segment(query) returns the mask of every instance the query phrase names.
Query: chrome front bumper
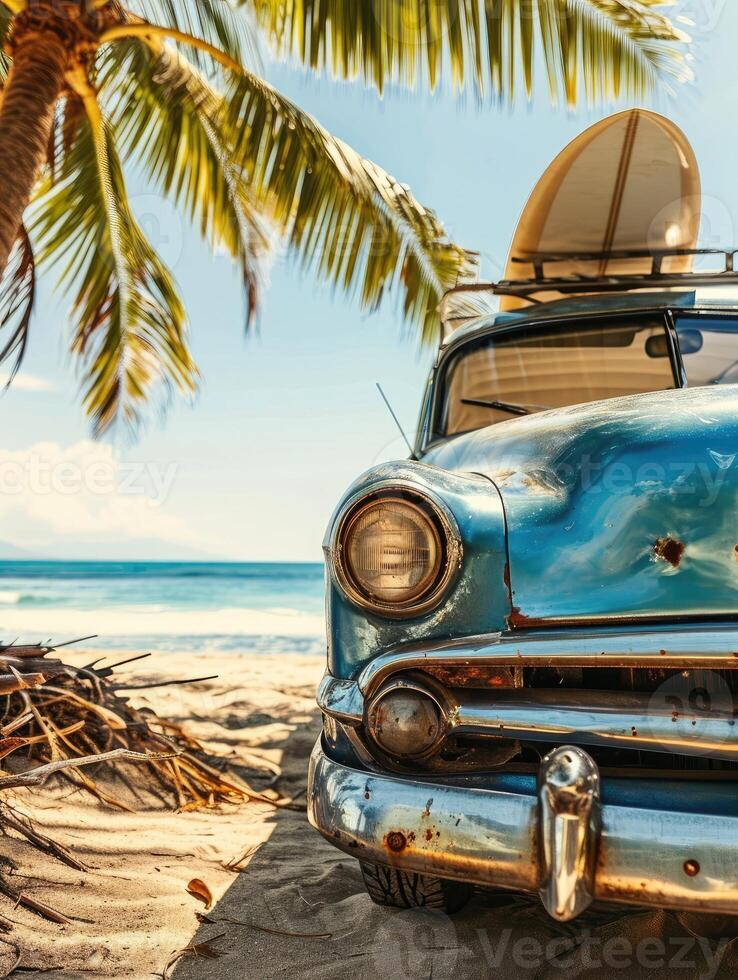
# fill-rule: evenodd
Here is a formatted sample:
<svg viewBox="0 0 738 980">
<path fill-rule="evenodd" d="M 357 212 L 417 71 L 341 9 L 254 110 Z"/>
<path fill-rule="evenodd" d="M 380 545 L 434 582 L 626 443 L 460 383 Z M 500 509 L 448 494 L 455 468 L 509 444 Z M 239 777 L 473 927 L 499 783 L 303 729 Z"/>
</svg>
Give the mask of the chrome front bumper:
<svg viewBox="0 0 738 980">
<path fill-rule="evenodd" d="M 537 796 L 432 783 L 355 770 L 329 759 L 318 742 L 311 757 L 308 813 L 311 824 L 333 844 L 357 859 L 490 887 L 537 893 L 552 916 L 563 921 L 574 918 L 593 900 L 694 911 L 738 915 L 738 817 L 600 804 L 597 765 L 581 748 L 560 748 L 542 762 Z"/>
</svg>

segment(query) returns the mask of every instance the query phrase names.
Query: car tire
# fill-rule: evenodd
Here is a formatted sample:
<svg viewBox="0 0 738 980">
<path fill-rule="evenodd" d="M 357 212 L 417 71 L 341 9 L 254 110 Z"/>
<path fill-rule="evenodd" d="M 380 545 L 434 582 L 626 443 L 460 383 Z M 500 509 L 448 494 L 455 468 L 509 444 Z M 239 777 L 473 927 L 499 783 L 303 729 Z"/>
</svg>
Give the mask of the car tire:
<svg viewBox="0 0 738 980">
<path fill-rule="evenodd" d="M 463 883 L 435 877 L 397 870 L 387 866 L 364 862 L 360 862 L 366 891 L 373 902 L 381 906 L 407 909 L 421 907 L 439 910 L 451 915 L 460 910 L 467 904 L 473 893 L 473 888 Z"/>
<path fill-rule="evenodd" d="M 696 938 L 716 939 L 727 939 L 732 940 L 738 936 L 738 916 L 699 913 L 677 912 L 676 917 L 684 929 Z"/>
</svg>

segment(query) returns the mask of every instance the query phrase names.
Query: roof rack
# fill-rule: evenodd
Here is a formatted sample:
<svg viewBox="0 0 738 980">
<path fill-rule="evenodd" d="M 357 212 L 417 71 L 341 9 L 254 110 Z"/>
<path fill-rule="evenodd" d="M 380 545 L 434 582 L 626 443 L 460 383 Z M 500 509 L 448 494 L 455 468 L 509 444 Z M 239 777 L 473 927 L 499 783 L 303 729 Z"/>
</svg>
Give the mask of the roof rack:
<svg viewBox="0 0 738 980">
<path fill-rule="evenodd" d="M 532 303 L 541 302 L 534 297 L 536 293 L 551 292 L 566 295 L 623 292 L 651 287 L 670 288 L 718 285 L 738 285 L 738 273 L 736 269 L 738 249 L 668 249 L 626 250 L 587 253 L 569 252 L 534 253 L 529 256 L 513 257 L 512 263 L 534 267 L 533 278 L 505 280 L 495 283 L 473 283 L 454 287 L 446 293 L 442 306 L 442 318 L 445 323 L 469 318 L 473 313 L 465 314 L 457 308 L 448 317 L 444 315 L 444 307 L 448 310 L 447 300 L 461 295 L 482 294 L 519 297 Z M 546 264 L 569 262 L 596 262 L 605 267 L 609 262 L 630 259 L 650 259 L 652 268 L 648 272 L 558 276 L 546 274 Z M 724 268 L 715 270 L 680 272 L 662 272 L 664 260 L 673 257 L 722 256 Z"/>
</svg>

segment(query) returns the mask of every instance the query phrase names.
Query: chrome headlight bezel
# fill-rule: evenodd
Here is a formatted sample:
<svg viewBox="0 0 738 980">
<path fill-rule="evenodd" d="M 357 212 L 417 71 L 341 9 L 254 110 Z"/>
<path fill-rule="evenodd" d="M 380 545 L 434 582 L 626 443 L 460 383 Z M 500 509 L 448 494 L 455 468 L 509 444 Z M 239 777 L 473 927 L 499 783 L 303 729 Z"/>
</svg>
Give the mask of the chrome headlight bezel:
<svg viewBox="0 0 738 980">
<path fill-rule="evenodd" d="M 345 596 L 357 607 L 387 618 L 397 619 L 418 617 L 436 608 L 447 593 L 461 566 L 463 555 L 461 536 L 454 516 L 447 506 L 435 495 L 410 483 L 391 482 L 380 484 L 349 499 L 340 512 L 334 524 L 330 548 L 331 568 L 334 579 Z M 418 596 L 403 602 L 386 602 L 363 591 L 352 575 L 347 561 L 345 544 L 347 535 L 366 508 L 381 500 L 394 500 L 421 512 L 432 528 L 439 550 L 438 570 L 429 586 Z"/>
<path fill-rule="evenodd" d="M 433 758 L 439 753 L 450 731 L 449 714 L 449 705 L 441 688 L 431 683 L 419 682 L 407 677 L 392 679 L 380 688 L 366 703 L 364 717 L 364 728 L 370 748 L 381 757 L 399 762 L 419 762 Z M 398 692 L 414 694 L 425 699 L 433 705 L 437 719 L 437 730 L 433 739 L 426 745 L 420 746 L 415 751 L 408 749 L 402 752 L 394 752 L 384 745 L 378 731 L 378 715 L 384 702 Z"/>
</svg>

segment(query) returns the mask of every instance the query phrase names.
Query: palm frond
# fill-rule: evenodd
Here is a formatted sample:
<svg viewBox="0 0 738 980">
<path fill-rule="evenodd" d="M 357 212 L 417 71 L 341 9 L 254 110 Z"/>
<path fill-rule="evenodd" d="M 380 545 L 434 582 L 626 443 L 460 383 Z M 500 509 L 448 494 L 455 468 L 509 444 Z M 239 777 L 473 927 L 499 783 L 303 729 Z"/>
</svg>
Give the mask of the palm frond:
<svg viewBox="0 0 738 980">
<path fill-rule="evenodd" d="M 197 373 L 187 342 L 184 310 L 171 276 L 147 240 L 131 212 L 119 159 L 107 124 L 84 99 L 89 111 L 64 159 L 57 179 L 47 178 L 34 203 L 31 232 L 38 243 L 38 261 L 60 267 L 61 285 L 75 288 L 73 351 L 81 359 L 84 403 L 97 434 L 102 433 L 119 420 L 134 428 L 139 423 L 142 411 L 155 394 L 166 394 L 174 389 L 186 394 L 195 390 Z"/>
<path fill-rule="evenodd" d="M 36 265 L 32 246 L 26 228 L 22 226 L 13 252 L 0 285 L 0 364 L 9 360 L 13 361 L 8 384 L 12 382 L 22 362 L 27 343 L 29 326 L 34 306 L 36 287 Z"/>
<path fill-rule="evenodd" d="M 550 84 L 559 76 L 566 102 L 572 106 L 578 103 L 582 86 L 586 101 L 592 103 L 604 100 L 616 100 L 622 96 L 641 98 L 656 90 L 660 82 L 688 79 L 692 75 L 684 58 L 685 51 L 676 43 L 687 40 L 657 9 L 663 0 L 566 0 L 538 0 L 543 55 Z"/>
<path fill-rule="evenodd" d="M 101 93 L 110 103 L 110 121 L 123 155 L 142 168 L 150 180 L 184 209 L 190 218 L 198 224 L 202 235 L 215 251 L 224 250 L 239 263 L 245 285 L 249 321 L 257 309 L 264 262 L 272 246 L 272 232 L 251 197 L 249 189 L 232 163 L 229 134 L 222 131 L 221 96 L 211 87 L 204 75 L 170 44 L 158 43 L 153 48 L 137 40 L 115 45 L 101 75 Z"/>
<path fill-rule="evenodd" d="M 438 340 L 437 304 L 443 291 L 475 273 L 474 257 L 450 241 L 437 215 L 417 202 L 408 188 L 326 131 L 313 119 L 259 78 L 246 73 L 237 79 L 224 104 L 229 119 L 235 157 L 257 200 L 263 203 L 279 228 L 287 231 L 289 243 L 302 259 L 303 265 L 347 292 L 358 292 L 363 307 L 374 310 L 385 296 L 400 292 L 405 319 L 419 325 L 425 341 Z"/>
<path fill-rule="evenodd" d="M 222 239 L 247 273 L 255 256 L 264 252 L 267 236 L 258 223 L 259 213 L 264 211 L 301 257 L 304 265 L 349 293 L 358 292 L 363 306 L 374 310 L 385 295 L 400 293 L 406 318 L 421 325 L 425 339 L 438 338 L 437 300 L 445 289 L 473 272 L 473 259 L 449 240 L 435 214 L 419 205 L 406 188 L 342 142 L 331 137 L 320 125 L 256 76 L 243 71 L 224 97 L 181 55 L 167 45 L 147 39 L 157 56 L 155 63 L 143 43 L 128 42 L 127 87 L 120 87 L 120 61 L 110 68 L 112 113 L 117 139 L 157 183 L 199 219 L 203 233 Z"/>
<path fill-rule="evenodd" d="M 391 0 L 240 0 L 254 10 L 258 21 L 281 53 L 297 57 L 306 65 L 345 78 L 361 77 L 381 90 L 390 81 L 412 86 L 422 77 L 433 87 L 446 69 L 457 86 L 471 82 L 480 93 L 490 91 L 499 99 L 513 101 L 521 77 L 529 98 L 533 91 L 534 67 L 539 55 L 553 96 L 563 95 L 571 105 L 579 97 L 580 79 L 588 101 L 597 102 L 626 94 L 637 99 L 654 89 L 660 80 L 690 77 L 682 42 L 688 40 L 664 13 L 670 0 Z"/>
<path fill-rule="evenodd" d="M 227 0 L 131 0 L 126 6 L 129 13 L 151 23 L 169 27 L 200 38 L 216 46 L 237 62 L 257 69 L 261 67 L 261 60 L 259 32 L 248 13 L 247 8 L 241 8 Z M 202 68 L 208 65 L 209 59 L 197 51 L 191 56 L 197 67 Z"/>
</svg>

